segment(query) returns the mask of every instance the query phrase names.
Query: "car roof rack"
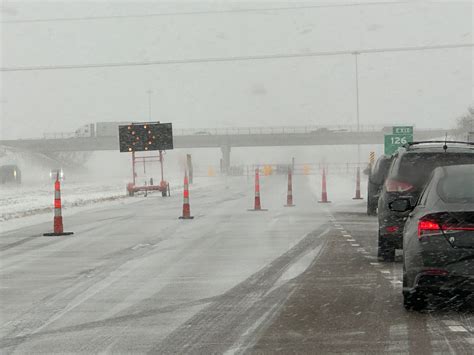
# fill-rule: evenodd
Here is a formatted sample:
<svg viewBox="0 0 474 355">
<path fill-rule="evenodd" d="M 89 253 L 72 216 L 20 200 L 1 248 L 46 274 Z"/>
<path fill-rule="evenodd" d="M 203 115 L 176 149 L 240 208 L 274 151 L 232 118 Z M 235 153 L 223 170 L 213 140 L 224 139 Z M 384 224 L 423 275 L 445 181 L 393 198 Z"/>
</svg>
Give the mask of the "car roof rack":
<svg viewBox="0 0 474 355">
<path fill-rule="evenodd" d="M 474 142 L 458 141 L 437 140 L 436 140 L 432 140 L 428 141 L 418 141 L 406 143 L 403 147 L 408 148 L 409 148 L 413 146 L 423 144 L 440 143 L 444 144 L 446 146 L 449 144 L 462 144 L 470 146 L 474 146 Z"/>
</svg>

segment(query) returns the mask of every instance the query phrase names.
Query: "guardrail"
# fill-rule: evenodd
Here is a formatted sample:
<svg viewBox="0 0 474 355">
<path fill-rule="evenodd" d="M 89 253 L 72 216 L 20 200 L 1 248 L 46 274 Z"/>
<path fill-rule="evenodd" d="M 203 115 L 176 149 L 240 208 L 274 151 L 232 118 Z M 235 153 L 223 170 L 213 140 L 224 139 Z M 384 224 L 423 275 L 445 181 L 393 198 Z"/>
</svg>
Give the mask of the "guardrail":
<svg viewBox="0 0 474 355">
<path fill-rule="evenodd" d="M 178 136 L 199 135 L 242 135 L 265 134 L 319 134 L 343 132 L 358 132 L 357 126 L 349 125 L 331 125 L 329 126 L 315 125 L 313 126 L 301 126 L 259 127 L 245 127 L 223 128 L 206 128 L 174 129 L 174 135 Z M 358 128 L 360 132 L 374 132 L 391 131 L 391 127 L 388 127 L 380 125 L 362 125 Z"/>
<path fill-rule="evenodd" d="M 368 166 L 368 162 L 362 162 L 358 163 L 354 162 L 348 162 L 346 163 L 299 163 L 294 165 L 293 174 L 296 175 L 313 175 L 320 176 L 324 166 L 327 175 L 347 175 L 355 177 L 356 169 L 359 167 L 363 177 L 365 175 L 364 171 Z M 288 168 L 292 164 L 264 163 L 259 164 L 241 165 L 236 165 L 229 167 L 228 174 L 235 176 L 253 176 L 256 168 L 259 168 L 262 175 L 269 173 L 272 175 L 287 174 Z M 221 173 L 219 166 L 209 166 L 206 170 L 203 166 L 194 168 L 194 176 L 209 176 L 209 171 L 213 171 L 213 176 L 217 173 Z"/>
</svg>

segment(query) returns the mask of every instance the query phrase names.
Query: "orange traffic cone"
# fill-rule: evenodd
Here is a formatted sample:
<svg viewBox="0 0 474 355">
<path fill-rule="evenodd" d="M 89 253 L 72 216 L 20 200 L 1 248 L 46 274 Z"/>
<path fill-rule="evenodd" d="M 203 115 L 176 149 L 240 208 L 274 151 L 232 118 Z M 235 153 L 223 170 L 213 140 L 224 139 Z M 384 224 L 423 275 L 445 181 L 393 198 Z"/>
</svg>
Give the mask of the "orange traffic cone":
<svg viewBox="0 0 474 355">
<path fill-rule="evenodd" d="M 360 184 L 360 167 L 357 167 L 356 184 L 356 194 L 353 200 L 359 200 L 364 199 L 361 197 Z"/>
<path fill-rule="evenodd" d="M 317 202 L 322 203 L 329 203 L 332 201 L 328 201 L 327 194 L 326 177 L 326 173 L 325 168 L 323 168 L 322 175 L 322 189 L 321 200 Z"/>
<path fill-rule="evenodd" d="M 255 171 L 255 196 L 254 209 L 248 210 L 251 211 L 267 211 L 266 209 L 262 209 L 261 207 L 260 190 L 259 173 L 259 170 L 258 167 Z"/>
<path fill-rule="evenodd" d="M 285 207 L 293 207 L 295 206 L 293 203 L 292 184 L 292 172 L 290 167 L 289 166 L 288 173 L 288 184 L 287 201 L 287 205 L 286 203 Z"/>
<path fill-rule="evenodd" d="M 62 213 L 62 209 L 60 189 L 59 173 L 55 182 L 55 189 L 54 212 L 53 233 L 44 233 L 43 236 L 53 236 L 72 235 L 74 232 L 64 232 L 63 226 Z"/>
<path fill-rule="evenodd" d="M 189 183 L 188 179 L 187 170 L 185 173 L 184 182 L 183 203 L 183 213 L 181 217 L 178 218 L 180 219 L 194 219 L 194 218 L 190 213 L 189 192 Z"/>
</svg>

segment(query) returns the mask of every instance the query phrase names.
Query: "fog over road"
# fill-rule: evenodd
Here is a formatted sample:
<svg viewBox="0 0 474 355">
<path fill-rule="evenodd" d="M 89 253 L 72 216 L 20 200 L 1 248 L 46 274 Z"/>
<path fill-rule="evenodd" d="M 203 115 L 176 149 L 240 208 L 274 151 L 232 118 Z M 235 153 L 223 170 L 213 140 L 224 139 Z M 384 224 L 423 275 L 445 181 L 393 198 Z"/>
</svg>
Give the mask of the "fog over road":
<svg viewBox="0 0 474 355">
<path fill-rule="evenodd" d="M 106 205 L 64 216 L 65 229 L 75 232 L 74 236 L 42 237 L 42 233 L 50 230 L 51 222 L 2 233 L 0 240 L 0 295 L 1 303 L 0 348 L 2 353 L 131 353 L 230 353 L 347 352 L 360 353 L 389 351 L 419 353 L 446 352 L 469 353 L 474 345 L 474 313 L 468 309 L 443 310 L 435 309 L 425 313 L 406 312 L 401 302 L 401 263 L 377 263 L 376 258 L 376 218 L 365 215 L 365 202 L 353 201 L 346 191 L 352 189 L 350 181 L 343 187 L 332 186 L 332 205 L 317 204 L 319 190 L 314 177 L 294 176 L 295 208 L 285 208 L 286 176 L 262 177 L 262 203 L 267 212 L 249 212 L 253 202 L 253 180 L 244 178 L 215 179 L 214 185 L 203 184 L 191 190 L 191 212 L 196 218 L 191 221 L 178 220 L 183 200 L 179 193 L 166 200 L 156 195 L 135 198 L 133 203 Z"/>
</svg>

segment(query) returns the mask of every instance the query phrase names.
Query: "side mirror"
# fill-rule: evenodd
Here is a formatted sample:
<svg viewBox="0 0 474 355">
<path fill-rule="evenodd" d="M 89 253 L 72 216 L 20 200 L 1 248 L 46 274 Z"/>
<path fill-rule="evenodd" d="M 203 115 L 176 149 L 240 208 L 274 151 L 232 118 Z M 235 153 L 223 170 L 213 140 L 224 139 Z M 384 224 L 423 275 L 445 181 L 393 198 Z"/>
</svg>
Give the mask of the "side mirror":
<svg viewBox="0 0 474 355">
<path fill-rule="evenodd" d="M 389 208 L 391 211 L 398 212 L 405 212 L 413 210 L 414 206 L 412 206 L 410 199 L 411 198 L 401 198 L 393 201 L 389 203 Z"/>
</svg>

